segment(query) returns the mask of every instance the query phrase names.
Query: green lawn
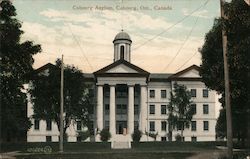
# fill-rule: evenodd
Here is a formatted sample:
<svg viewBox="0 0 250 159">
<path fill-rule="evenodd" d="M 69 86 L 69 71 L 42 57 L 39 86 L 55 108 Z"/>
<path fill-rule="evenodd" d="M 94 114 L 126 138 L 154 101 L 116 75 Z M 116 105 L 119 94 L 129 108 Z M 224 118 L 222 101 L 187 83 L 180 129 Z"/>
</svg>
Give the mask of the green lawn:
<svg viewBox="0 0 250 159">
<path fill-rule="evenodd" d="M 216 149 L 216 145 L 225 145 L 225 142 L 141 142 L 139 143 L 132 143 L 132 149 L 129 151 L 157 151 L 155 152 L 164 151 L 172 151 L 170 152 L 177 151 L 197 151 L 210 150 L 214 150 Z M 58 152 L 58 146 L 59 148 L 58 142 L 50 143 L 41 142 L 41 143 L 35 142 L 37 143 L 2 143 L 1 146 L 1 152 L 16 151 L 27 152 L 31 152 L 28 150 L 35 151 L 41 151 L 38 149 L 42 149 L 49 146 L 53 153 L 54 152 Z M 83 142 L 79 143 L 75 142 L 77 143 L 65 143 L 64 146 L 64 151 L 67 152 L 99 152 L 112 151 L 110 147 L 110 143 L 101 143 L 103 142 L 95 143 Z"/>
<path fill-rule="evenodd" d="M 193 155 L 193 153 L 178 153 L 150 152 L 128 152 L 116 151 L 118 152 L 112 151 L 114 152 L 109 152 L 93 153 L 95 152 L 89 153 L 74 153 L 54 154 L 32 155 L 26 156 L 17 156 L 17 159 L 62 159 L 184 159 L 188 157 Z"/>
<path fill-rule="evenodd" d="M 202 154 L 207 153 L 212 155 L 213 152 L 217 152 L 221 151 L 217 149 L 216 146 L 225 146 L 226 142 L 148 142 L 132 143 L 132 149 L 118 150 L 111 149 L 111 144 L 107 142 L 101 142 L 97 143 L 91 142 L 92 143 L 86 142 L 77 143 L 77 142 L 64 144 L 64 153 L 62 154 L 58 153 L 58 149 L 59 145 L 57 142 L 53 143 L 46 143 L 1 143 L 0 151 L 2 152 L 19 151 L 20 153 L 15 156 L 19 159 L 58 159 L 81 159 L 79 158 L 88 159 L 184 159 L 190 156 L 200 153 Z"/>
<path fill-rule="evenodd" d="M 225 145 L 225 142 L 141 142 L 139 143 L 132 143 L 132 149 L 128 150 L 130 151 L 150 151 L 159 152 L 166 151 L 170 152 L 187 151 L 195 151 L 212 150 L 216 150 L 216 146 L 219 145 Z M 17 151 L 26 152 L 43 152 L 43 148 L 44 149 L 49 147 L 52 152 L 58 152 L 58 146 L 59 148 L 58 142 L 49 143 L 41 142 L 36 142 L 34 143 L 2 143 L 0 148 L 1 152 Z M 95 142 L 97 143 L 91 142 L 83 142 L 79 143 L 76 142 L 72 143 L 65 143 L 64 146 L 64 152 L 107 152 L 113 151 L 110 147 L 110 143 L 106 142 Z"/>
</svg>

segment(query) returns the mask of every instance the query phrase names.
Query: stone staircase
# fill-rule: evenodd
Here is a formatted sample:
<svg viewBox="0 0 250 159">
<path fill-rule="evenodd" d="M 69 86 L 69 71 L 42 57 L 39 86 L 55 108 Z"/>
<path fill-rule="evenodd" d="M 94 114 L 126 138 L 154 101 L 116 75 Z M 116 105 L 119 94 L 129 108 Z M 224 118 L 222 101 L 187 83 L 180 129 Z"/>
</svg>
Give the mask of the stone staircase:
<svg viewBox="0 0 250 159">
<path fill-rule="evenodd" d="M 129 141 L 115 141 L 111 142 L 111 148 L 114 149 L 130 149 L 131 147 L 131 142 Z"/>
</svg>

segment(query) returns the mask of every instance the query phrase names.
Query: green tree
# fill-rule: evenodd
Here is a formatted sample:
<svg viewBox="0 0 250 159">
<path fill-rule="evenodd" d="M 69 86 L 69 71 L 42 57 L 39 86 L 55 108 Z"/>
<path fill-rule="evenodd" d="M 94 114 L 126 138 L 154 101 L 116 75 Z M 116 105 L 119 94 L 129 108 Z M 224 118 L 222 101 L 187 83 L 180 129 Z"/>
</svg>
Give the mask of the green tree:
<svg viewBox="0 0 250 159">
<path fill-rule="evenodd" d="M 172 138 L 172 130 L 178 128 L 176 129 L 180 128 L 181 130 L 181 135 L 183 141 L 183 133 L 184 129 L 189 127 L 191 121 L 194 114 L 193 108 L 192 106 L 191 95 L 190 91 L 187 90 L 186 86 L 182 85 L 178 85 L 176 82 L 174 85 L 174 90 L 171 92 L 170 97 L 170 101 L 168 105 L 168 111 L 169 115 L 168 119 L 169 127 L 169 133 Z"/>
<path fill-rule="evenodd" d="M 49 120 L 54 121 L 57 125 L 59 131 L 60 121 L 60 73 L 61 61 L 57 59 L 55 67 L 50 67 L 48 74 L 39 73 L 34 75 L 31 86 L 29 90 L 30 93 L 34 111 L 34 118 L 38 119 Z M 64 122 L 65 122 L 63 131 L 65 136 L 65 132 L 72 122 L 76 122 L 76 121 L 81 119 L 82 125 L 87 126 L 89 125 L 89 115 L 93 108 L 91 100 L 93 96 L 90 92 L 87 85 L 85 84 L 85 80 L 82 72 L 73 66 L 66 65 L 64 71 L 64 114 L 65 112 Z"/>
<path fill-rule="evenodd" d="M 247 127 L 249 121 L 247 117 L 250 116 L 250 106 L 249 102 L 250 98 L 250 88 L 249 84 L 250 76 L 250 52 L 249 54 L 250 46 L 250 7 L 242 0 L 233 0 L 229 3 L 226 3 L 225 7 L 225 13 L 229 19 L 215 19 L 214 24 L 212 28 L 206 35 L 205 42 L 201 50 L 202 60 L 201 68 L 200 73 L 204 82 L 208 88 L 215 90 L 223 95 L 221 101 L 223 108 L 222 113 L 225 111 L 224 106 L 224 70 L 223 61 L 222 38 L 222 22 L 224 23 L 223 27 L 226 31 L 228 38 L 228 56 L 230 83 L 231 96 L 233 129 L 233 135 L 243 142 L 246 137 L 247 131 Z M 225 115 L 221 114 L 217 123 L 216 130 L 218 135 L 222 137 L 225 135 L 226 127 Z"/>
<path fill-rule="evenodd" d="M 32 56 L 37 53 L 41 51 L 40 45 L 35 45 L 30 41 L 20 42 L 20 36 L 24 33 L 21 29 L 21 23 L 15 18 L 16 14 L 16 10 L 12 3 L 6 0 L 0 2 L 1 11 L 0 12 L 0 43 L 0 76 L 1 114 L 1 141 L 26 140 L 26 131 L 31 127 L 31 123 L 27 117 L 26 104 L 26 94 L 21 91 L 23 89 L 23 85 L 28 79 L 27 73 L 33 71 L 32 65 L 34 61 Z"/>
</svg>

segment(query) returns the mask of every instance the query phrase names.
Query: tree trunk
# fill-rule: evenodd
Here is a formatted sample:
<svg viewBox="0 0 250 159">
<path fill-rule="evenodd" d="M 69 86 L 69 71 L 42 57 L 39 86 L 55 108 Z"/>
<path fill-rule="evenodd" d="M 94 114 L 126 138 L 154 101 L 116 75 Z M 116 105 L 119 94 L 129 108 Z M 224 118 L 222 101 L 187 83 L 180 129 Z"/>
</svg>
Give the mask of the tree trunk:
<svg viewBox="0 0 250 159">
<path fill-rule="evenodd" d="M 247 136 L 246 134 L 247 138 L 247 149 L 249 149 L 250 151 L 250 109 L 248 109 L 247 115 L 248 113 L 247 118 Z"/>
<path fill-rule="evenodd" d="M 181 142 L 185 141 L 183 139 L 183 133 L 184 127 L 184 123 L 182 123 L 181 128 Z"/>
<path fill-rule="evenodd" d="M 183 128 L 181 131 L 181 141 L 183 141 Z"/>
<path fill-rule="evenodd" d="M 70 120 L 68 117 L 67 120 L 63 120 L 66 122 L 63 128 L 63 141 L 67 141 L 66 131 L 70 124 Z M 58 118 L 56 121 L 58 129 L 59 133 L 60 131 L 60 121 Z M 61 140 L 59 135 L 59 142 Z"/>
<path fill-rule="evenodd" d="M 172 141 L 172 127 L 170 123 L 169 126 L 169 130 L 168 137 L 168 141 Z"/>
</svg>

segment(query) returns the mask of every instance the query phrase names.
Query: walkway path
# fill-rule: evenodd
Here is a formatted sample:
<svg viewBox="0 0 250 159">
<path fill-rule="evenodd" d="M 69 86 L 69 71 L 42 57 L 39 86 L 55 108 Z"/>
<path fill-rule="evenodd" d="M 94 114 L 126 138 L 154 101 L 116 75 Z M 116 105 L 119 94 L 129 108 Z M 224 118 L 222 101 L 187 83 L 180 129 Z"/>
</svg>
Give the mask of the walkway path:
<svg viewBox="0 0 250 159">
<path fill-rule="evenodd" d="M 12 152 L 0 153 L 0 159 L 16 159 L 16 157 L 13 157 L 20 151 L 14 151 Z"/>
</svg>

